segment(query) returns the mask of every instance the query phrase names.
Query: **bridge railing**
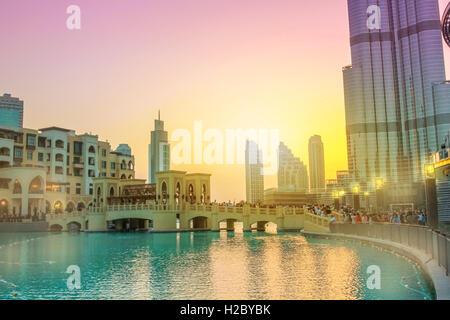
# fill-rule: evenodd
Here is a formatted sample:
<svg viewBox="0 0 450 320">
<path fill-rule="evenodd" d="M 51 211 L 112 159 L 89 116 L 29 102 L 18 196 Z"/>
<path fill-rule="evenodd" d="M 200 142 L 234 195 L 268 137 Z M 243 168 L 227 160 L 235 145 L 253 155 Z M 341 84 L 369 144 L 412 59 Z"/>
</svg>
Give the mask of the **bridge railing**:
<svg viewBox="0 0 450 320">
<path fill-rule="evenodd" d="M 447 276 L 449 275 L 450 259 L 450 238 L 432 230 L 427 227 L 415 225 L 408 225 L 385 223 L 356 224 L 346 223 L 334 223 L 329 226 L 332 233 L 337 233 L 360 236 L 390 241 L 420 250 L 437 261 L 441 267 L 445 269 Z"/>
<path fill-rule="evenodd" d="M 329 217 L 321 217 L 320 215 L 316 215 L 309 213 L 308 212 L 305 216 L 305 220 L 320 226 L 329 227 L 331 218 Z"/>
<path fill-rule="evenodd" d="M 251 207 L 246 205 L 242 206 L 231 206 L 223 205 L 223 206 L 215 204 L 211 205 L 205 204 L 185 204 L 181 205 L 147 204 L 127 204 L 123 205 L 109 205 L 101 207 L 89 207 L 89 213 L 96 213 L 132 211 L 183 211 L 187 210 L 199 212 L 211 212 L 224 213 L 245 214 L 245 213 L 253 215 L 259 214 L 266 215 L 277 215 L 278 212 L 286 215 L 299 215 L 304 214 L 304 208 L 292 208 L 288 207 L 284 208 L 256 207 Z"/>
<path fill-rule="evenodd" d="M 58 214 L 55 213 L 49 214 L 46 215 L 46 221 L 53 220 L 68 219 L 73 218 L 86 217 L 88 213 L 88 210 L 83 210 L 81 211 L 74 211 L 70 213 L 66 212 Z"/>
</svg>

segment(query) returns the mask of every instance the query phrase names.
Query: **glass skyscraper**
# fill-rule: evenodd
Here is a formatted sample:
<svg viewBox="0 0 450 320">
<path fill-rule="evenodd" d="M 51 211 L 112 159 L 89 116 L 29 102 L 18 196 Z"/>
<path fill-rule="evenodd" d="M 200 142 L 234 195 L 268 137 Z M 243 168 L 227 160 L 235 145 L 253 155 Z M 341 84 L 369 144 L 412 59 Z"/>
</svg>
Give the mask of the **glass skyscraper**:
<svg viewBox="0 0 450 320">
<path fill-rule="evenodd" d="M 314 134 L 309 140 L 308 150 L 309 152 L 309 165 L 310 183 L 310 187 L 312 191 L 323 191 L 325 188 L 325 174 L 324 151 L 324 147 L 320 136 Z"/>
<path fill-rule="evenodd" d="M 2 96 L 0 96 L 0 127 L 3 127 L 15 129 L 23 127 L 23 102 L 18 98 L 13 97 L 9 94 L 5 94 Z"/>
<path fill-rule="evenodd" d="M 156 183 L 156 172 L 166 171 L 170 170 L 170 145 L 168 142 L 168 132 L 164 130 L 164 122 L 160 120 L 160 114 L 158 111 L 158 119 L 154 121 L 155 130 L 151 132 L 150 139 L 150 143 L 148 147 L 148 157 L 149 161 L 148 174 L 148 183 Z"/>
<path fill-rule="evenodd" d="M 389 203 L 422 202 L 423 196 L 424 166 L 430 156 L 439 148 L 450 128 L 450 84 L 445 81 L 445 74 L 438 0 L 348 0 L 352 65 L 344 68 L 343 72 L 344 80 L 349 170 L 355 183 L 358 183 L 363 190 L 372 191 L 376 188 L 376 181 L 381 181 L 386 189 L 391 191 L 386 193 Z"/>
<path fill-rule="evenodd" d="M 262 203 L 264 200 L 264 179 L 263 164 L 262 151 L 258 147 L 257 143 L 253 141 L 248 140 L 246 141 L 245 158 L 246 186 L 246 198 L 247 202 L 255 204 L 258 203 Z"/>
</svg>

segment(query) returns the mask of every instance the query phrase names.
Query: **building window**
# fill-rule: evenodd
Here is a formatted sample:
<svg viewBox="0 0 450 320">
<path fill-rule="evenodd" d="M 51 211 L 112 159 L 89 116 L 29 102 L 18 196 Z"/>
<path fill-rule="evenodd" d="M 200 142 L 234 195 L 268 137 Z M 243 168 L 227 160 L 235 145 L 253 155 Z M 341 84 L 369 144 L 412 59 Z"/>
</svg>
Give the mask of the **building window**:
<svg viewBox="0 0 450 320">
<path fill-rule="evenodd" d="M 70 156 L 67 156 L 66 159 L 66 165 L 70 165 Z"/>
<path fill-rule="evenodd" d="M 93 157 L 89 157 L 88 162 L 88 164 L 93 166 L 94 164 L 95 166 L 95 158 Z"/>
<path fill-rule="evenodd" d="M 114 170 L 116 169 L 116 163 L 115 162 L 111 162 L 111 169 Z"/>
<path fill-rule="evenodd" d="M 74 157 L 73 160 L 73 164 L 80 164 L 81 162 L 81 161 L 80 157 Z"/>
<path fill-rule="evenodd" d="M 38 153 L 38 161 L 43 162 L 44 160 L 44 154 L 42 153 Z"/>
<path fill-rule="evenodd" d="M 70 194 L 70 187 L 68 186 L 66 186 L 66 193 L 69 194 Z"/>
<path fill-rule="evenodd" d="M 111 177 L 115 178 L 115 173 L 111 173 Z"/>
<path fill-rule="evenodd" d="M 106 157 L 106 149 L 102 149 L 102 156 L 105 157 Z"/>
<path fill-rule="evenodd" d="M 80 177 L 82 176 L 81 171 L 81 169 L 79 168 L 74 168 L 74 176 Z"/>
<path fill-rule="evenodd" d="M 106 161 L 102 161 L 101 165 L 102 167 L 102 169 L 106 169 L 107 165 L 107 162 Z"/>
<path fill-rule="evenodd" d="M 47 157 L 46 161 L 50 161 L 51 157 L 51 154 L 47 153 Z"/>
<path fill-rule="evenodd" d="M 79 195 L 81 194 L 81 184 L 77 183 L 76 186 L 76 194 Z"/>
<path fill-rule="evenodd" d="M 92 195 L 93 195 L 93 184 L 89 184 L 89 194 Z"/>
<path fill-rule="evenodd" d="M 33 147 L 33 149 L 36 145 L 36 136 L 34 135 L 27 134 L 26 142 L 27 146 L 28 147 Z"/>
<path fill-rule="evenodd" d="M 83 143 L 78 141 L 75 141 L 74 144 L 74 154 L 81 155 L 82 155 L 82 147 Z"/>
<path fill-rule="evenodd" d="M 38 140 L 38 147 L 45 148 L 46 138 L 44 137 L 39 137 Z"/>
<path fill-rule="evenodd" d="M 23 148 L 21 147 L 15 147 L 14 150 L 14 158 L 18 159 L 22 159 L 23 157 Z"/>
<path fill-rule="evenodd" d="M 32 160 L 33 158 L 33 152 L 31 151 L 27 151 L 27 160 Z"/>
<path fill-rule="evenodd" d="M 58 174 L 63 174 L 63 167 L 57 166 L 55 168 L 55 173 Z"/>
</svg>

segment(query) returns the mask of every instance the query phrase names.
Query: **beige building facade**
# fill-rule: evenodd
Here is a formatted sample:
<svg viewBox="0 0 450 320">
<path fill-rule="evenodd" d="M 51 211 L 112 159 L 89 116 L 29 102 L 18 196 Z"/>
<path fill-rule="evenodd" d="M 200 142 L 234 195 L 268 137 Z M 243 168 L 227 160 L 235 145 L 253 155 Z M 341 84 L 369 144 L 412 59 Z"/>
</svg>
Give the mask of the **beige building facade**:
<svg viewBox="0 0 450 320">
<path fill-rule="evenodd" d="M 75 131 L 56 127 L 50 127 L 37 130 L 24 128 L 13 129 L 5 128 L 0 128 L 0 213 L 21 217 L 32 215 L 40 216 L 44 213 L 58 213 L 80 211 L 93 204 L 94 194 L 94 179 L 99 177 L 123 180 L 135 179 L 134 164 L 134 156 L 114 151 L 109 143 L 98 139 L 97 135 L 85 134 L 77 135 Z"/>
</svg>

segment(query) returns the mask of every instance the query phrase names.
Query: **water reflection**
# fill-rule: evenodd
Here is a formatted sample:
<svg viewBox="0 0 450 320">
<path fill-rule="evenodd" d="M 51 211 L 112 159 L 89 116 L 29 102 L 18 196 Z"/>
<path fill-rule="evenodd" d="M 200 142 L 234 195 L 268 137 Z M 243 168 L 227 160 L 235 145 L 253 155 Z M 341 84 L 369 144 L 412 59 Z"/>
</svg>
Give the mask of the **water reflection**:
<svg viewBox="0 0 450 320">
<path fill-rule="evenodd" d="M 423 299 L 426 294 L 433 295 L 431 287 L 422 274 L 414 265 L 402 258 L 373 247 L 346 242 L 320 239 L 309 239 L 297 234 L 269 235 L 263 232 L 247 233 L 221 231 L 214 233 L 209 232 L 168 234 L 50 234 L 38 237 L 34 235 L 8 236 L 0 235 L 0 299 L 12 299 L 11 293 L 14 289 L 24 299 L 300 299 Z M 79 265 L 82 273 L 82 290 L 69 291 L 65 284 L 67 277 L 65 270 L 70 265 Z M 366 288 L 367 266 L 377 264 L 382 270 L 382 290 L 371 291 Z M 420 284 L 416 292 L 400 285 L 400 279 L 404 275 Z"/>
</svg>

